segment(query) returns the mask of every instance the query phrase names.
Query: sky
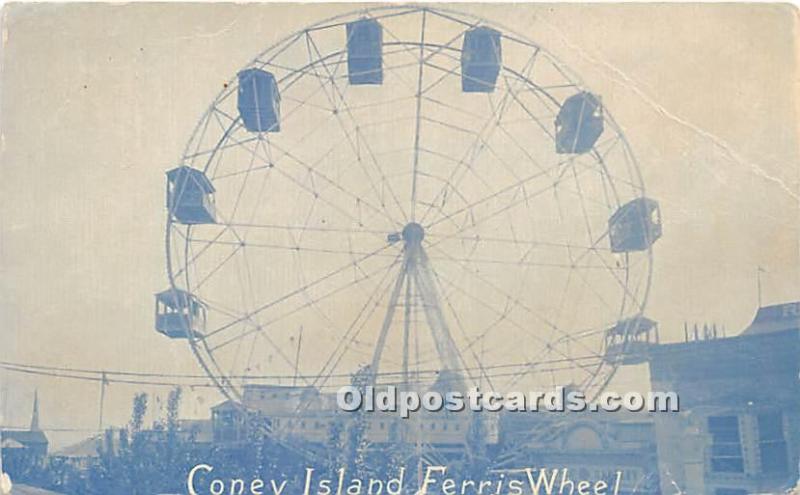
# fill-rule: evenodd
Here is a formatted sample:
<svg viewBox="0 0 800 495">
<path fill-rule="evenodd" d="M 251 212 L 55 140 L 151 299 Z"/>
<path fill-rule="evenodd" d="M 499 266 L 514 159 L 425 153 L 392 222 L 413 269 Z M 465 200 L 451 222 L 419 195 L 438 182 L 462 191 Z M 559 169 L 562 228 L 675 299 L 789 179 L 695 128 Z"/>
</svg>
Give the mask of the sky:
<svg viewBox="0 0 800 495">
<path fill-rule="evenodd" d="M 166 285 L 164 171 L 176 165 L 197 121 L 223 85 L 258 53 L 281 38 L 319 20 L 355 9 L 353 5 L 9 5 L 3 10 L 0 115 L 0 360 L 77 368 L 199 373 L 187 346 L 167 342 L 153 331 L 153 294 Z M 665 232 L 654 248 L 654 267 L 647 316 L 660 322 L 661 341 L 682 340 L 684 322 L 715 322 L 734 334 L 746 327 L 757 310 L 756 271 L 761 266 L 764 304 L 799 300 L 800 262 L 798 103 L 797 11 L 786 5 L 611 5 L 471 5 L 451 6 L 504 25 L 540 44 L 580 76 L 615 117 L 636 155 L 648 196 L 659 199 Z M 34 389 L 39 391 L 42 421 L 56 446 L 89 435 L 98 425 L 99 384 L 24 375 L 0 371 L 3 426 L 27 425 Z M 125 424 L 135 387 L 114 384 L 106 390 L 104 424 Z M 202 418 L 221 397 L 212 391 L 186 390 L 182 415 Z M 615 382 L 616 387 L 643 387 L 641 372 L 622 370 Z"/>
</svg>

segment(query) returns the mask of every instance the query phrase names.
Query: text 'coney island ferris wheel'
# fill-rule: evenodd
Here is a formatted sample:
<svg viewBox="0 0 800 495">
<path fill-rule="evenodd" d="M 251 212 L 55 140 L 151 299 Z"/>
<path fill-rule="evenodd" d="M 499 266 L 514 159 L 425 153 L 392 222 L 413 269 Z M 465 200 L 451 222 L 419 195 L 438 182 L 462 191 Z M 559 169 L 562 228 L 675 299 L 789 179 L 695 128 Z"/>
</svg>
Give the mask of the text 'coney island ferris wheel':
<svg viewBox="0 0 800 495">
<path fill-rule="evenodd" d="M 240 400 L 244 384 L 292 381 L 326 390 L 349 383 L 351 375 L 366 364 L 373 382 L 421 389 L 448 381 L 450 390 L 481 384 L 496 390 L 542 390 L 557 384 L 582 388 L 590 397 L 600 391 L 623 360 L 636 360 L 637 346 L 648 340 L 654 323 L 642 316 L 649 288 L 653 242 L 662 234 L 657 203 L 645 197 L 642 181 L 628 144 L 601 102 L 543 49 L 522 37 L 476 18 L 436 8 L 395 6 L 360 11 L 316 24 L 270 47 L 239 72 L 214 101 L 196 128 L 178 167 L 168 172 L 167 258 L 170 288 L 157 296 L 157 328 L 167 336 L 187 341 L 202 366 L 227 397 Z"/>
</svg>

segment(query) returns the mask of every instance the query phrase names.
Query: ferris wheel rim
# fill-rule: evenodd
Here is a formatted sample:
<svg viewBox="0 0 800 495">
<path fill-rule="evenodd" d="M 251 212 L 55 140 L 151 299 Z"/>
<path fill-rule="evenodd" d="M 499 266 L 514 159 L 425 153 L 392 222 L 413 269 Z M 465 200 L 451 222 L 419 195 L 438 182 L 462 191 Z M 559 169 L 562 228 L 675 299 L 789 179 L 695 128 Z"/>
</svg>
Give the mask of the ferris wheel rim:
<svg viewBox="0 0 800 495">
<path fill-rule="evenodd" d="M 468 17 L 478 21 L 474 25 L 483 23 L 499 27 L 504 27 L 496 23 L 491 23 L 474 15 L 455 12 L 448 9 L 422 7 L 385 6 L 376 8 L 362 9 L 348 13 L 340 14 L 314 24 L 306 29 L 298 31 L 281 39 L 262 52 L 247 65 L 248 67 L 256 63 L 262 56 L 294 39 L 299 35 L 313 29 L 323 29 L 329 27 L 326 23 L 349 18 L 355 15 L 378 11 L 400 11 L 396 15 L 407 15 L 422 11 L 427 12 L 446 12 Z M 607 116 L 632 163 L 632 169 L 636 171 L 638 184 L 642 196 L 644 196 L 644 182 L 641 176 L 641 171 L 624 134 L 609 112 Z M 652 247 L 650 246 L 646 249 L 647 259 L 647 272 L 644 285 L 644 293 L 638 302 L 641 309 L 636 316 L 641 315 L 648 299 L 650 288 L 650 281 L 652 274 Z M 551 62 L 556 64 L 563 69 L 568 69 L 540 45 L 529 42 L 525 43 L 543 52 Z M 208 115 L 213 111 L 217 102 L 228 90 L 222 90 L 196 126 L 194 134 Z M 225 377 L 221 368 L 213 357 L 213 353 L 206 348 L 207 353 L 217 369 L 220 377 Z M 196 354 L 201 361 L 196 347 L 198 343 L 196 337 L 192 336 L 190 341 Z M 618 368 L 614 365 L 610 375 L 604 379 L 604 385 L 609 382 Z M 504 28 L 503 37 L 508 38 L 505 33 L 511 33 L 523 40 L 527 40 L 512 31 Z M 176 281 L 170 272 L 170 283 L 173 288 L 178 288 Z M 577 87 L 583 87 L 582 81 L 578 78 L 573 78 Z M 167 232 L 168 244 L 170 235 L 171 225 L 168 224 Z M 184 157 L 188 155 L 188 149 L 192 141 L 190 140 L 184 153 Z M 169 247 L 167 256 L 169 259 L 171 255 Z M 236 387 L 230 386 L 236 392 Z M 602 363 L 597 367 L 603 367 Z M 503 65 L 504 70 L 508 69 Z M 172 262 L 168 262 L 171 267 Z M 223 137 L 220 142 L 226 138 Z"/>
</svg>

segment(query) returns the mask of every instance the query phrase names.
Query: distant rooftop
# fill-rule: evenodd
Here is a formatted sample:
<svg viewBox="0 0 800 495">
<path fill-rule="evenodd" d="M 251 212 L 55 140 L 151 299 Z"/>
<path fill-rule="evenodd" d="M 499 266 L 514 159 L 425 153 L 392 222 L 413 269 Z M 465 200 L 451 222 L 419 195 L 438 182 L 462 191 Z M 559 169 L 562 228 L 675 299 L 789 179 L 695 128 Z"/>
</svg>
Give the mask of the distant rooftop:
<svg viewBox="0 0 800 495">
<path fill-rule="evenodd" d="M 771 331 L 756 333 L 747 331 L 738 336 L 656 345 L 649 350 L 651 382 L 655 389 L 675 391 L 681 395 L 681 407 L 708 403 L 743 404 L 769 404 L 774 407 L 796 407 L 800 402 L 800 384 L 797 379 L 800 369 L 800 332 L 796 327 L 778 331 L 776 325 Z"/>
<path fill-rule="evenodd" d="M 40 445 L 48 445 L 48 440 L 44 433 L 40 430 L 33 431 L 25 430 L 3 430 L 1 435 L 4 441 L 7 440 L 13 440 L 25 446 Z"/>
<path fill-rule="evenodd" d="M 777 332 L 795 329 L 800 329 L 800 302 L 791 302 L 780 304 L 772 305 L 759 308 L 753 321 L 748 328 L 744 330 L 743 335 L 750 335 Z"/>
</svg>

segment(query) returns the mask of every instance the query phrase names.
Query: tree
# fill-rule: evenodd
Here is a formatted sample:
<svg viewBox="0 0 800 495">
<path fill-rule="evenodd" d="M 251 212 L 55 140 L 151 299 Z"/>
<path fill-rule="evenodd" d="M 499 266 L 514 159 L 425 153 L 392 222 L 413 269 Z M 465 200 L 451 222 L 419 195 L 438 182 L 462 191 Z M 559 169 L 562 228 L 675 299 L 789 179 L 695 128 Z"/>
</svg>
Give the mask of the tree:
<svg viewBox="0 0 800 495">
<path fill-rule="evenodd" d="M 486 440 L 487 434 L 484 415 L 479 412 L 473 412 L 471 417 L 466 439 L 466 454 L 465 463 L 466 475 L 473 479 L 484 479 L 489 469 L 489 460 L 487 455 Z"/>
<path fill-rule="evenodd" d="M 360 478 L 364 478 L 366 474 L 366 467 L 365 456 L 368 444 L 365 435 L 367 420 L 364 409 L 362 408 L 353 413 L 352 419 L 348 425 L 346 430 L 344 450 L 344 460 L 346 469 L 356 477 Z M 366 387 L 372 382 L 373 376 L 371 367 L 367 365 L 359 369 L 351 378 L 351 384 L 361 392 L 363 397 L 366 393 Z"/>
</svg>

